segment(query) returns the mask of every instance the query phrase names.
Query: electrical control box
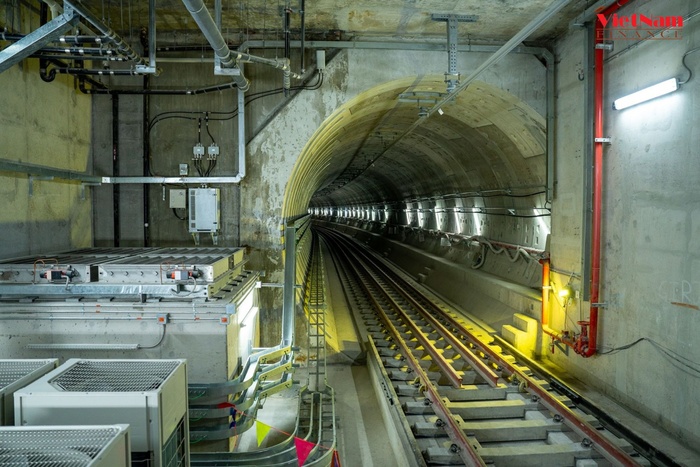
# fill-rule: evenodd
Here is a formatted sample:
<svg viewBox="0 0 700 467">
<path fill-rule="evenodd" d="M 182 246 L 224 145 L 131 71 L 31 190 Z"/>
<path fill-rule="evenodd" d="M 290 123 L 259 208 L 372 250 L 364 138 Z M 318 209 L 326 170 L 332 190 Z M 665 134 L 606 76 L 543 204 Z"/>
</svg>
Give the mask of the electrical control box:
<svg viewBox="0 0 700 467">
<path fill-rule="evenodd" d="M 189 188 L 189 233 L 215 233 L 219 231 L 220 225 L 220 188 Z"/>
<path fill-rule="evenodd" d="M 170 208 L 177 209 L 186 209 L 186 189 L 170 189 Z"/>
</svg>

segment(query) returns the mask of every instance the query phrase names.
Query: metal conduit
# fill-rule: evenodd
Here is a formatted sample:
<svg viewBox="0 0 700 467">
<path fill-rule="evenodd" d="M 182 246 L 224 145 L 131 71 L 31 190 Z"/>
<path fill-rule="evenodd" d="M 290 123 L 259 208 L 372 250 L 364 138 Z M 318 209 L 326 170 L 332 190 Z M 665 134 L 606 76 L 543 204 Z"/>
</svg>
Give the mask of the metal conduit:
<svg viewBox="0 0 700 467">
<path fill-rule="evenodd" d="M 294 317 L 296 306 L 296 240 L 296 226 L 294 220 L 287 222 L 284 231 L 284 280 L 283 303 L 282 328 L 282 346 L 288 346 L 293 344 L 294 340 Z"/>
<path fill-rule="evenodd" d="M 440 107 L 453 99 L 456 95 L 462 91 L 482 73 L 500 60 L 518 46 L 518 45 L 571 1 L 569 0 L 557 0 L 552 3 L 505 44 L 485 61 L 451 92 L 439 101 L 429 110 L 426 118 L 438 111 Z"/>
<path fill-rule="evenodd" d="M 202 0 L 182 0 L 186 7 L 220 60 L 222 68 L 234 68 L 236 65 L 236 60 L 233 56 L 220 31 Z M 232 75 L 232 78 L 240 90 L 245 92 L 249 89 L 250 84 L 241 71 L 240 75 Z"/>
<path fill-rule="evenodd" d="M 78 3 L 76 4 L 65 2 L 66 4 L 71 6 L 78 14 L 84 18 L 97 29 L 103 35 L 113 42 L 118 51 L 139 65 L 147 66 L 148 65 L 147 61 L 132 49 L 126 41 L 122 38 L 113 30 L 104 24 L 94 15 L 88 10 Z"/>
<path fill-rule="evenodd" d="M 238 122 L 237 126 L 238 130 L 238 173 L 236 176 L 240 181 L 246 176 L 246 145 L 245 122 L 245 91 L 239 87 L 237 97 Z"/>
</svg>

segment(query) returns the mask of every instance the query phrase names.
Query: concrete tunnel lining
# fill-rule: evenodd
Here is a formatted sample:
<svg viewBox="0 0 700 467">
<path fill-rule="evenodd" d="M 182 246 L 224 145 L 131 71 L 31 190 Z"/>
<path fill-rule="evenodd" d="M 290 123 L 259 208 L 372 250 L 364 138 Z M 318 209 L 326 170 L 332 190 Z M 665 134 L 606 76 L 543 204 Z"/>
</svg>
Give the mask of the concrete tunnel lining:
<svg viewBox="0 0 700 467">
<path fill-rule="evenodd" d="M 545 183 L 545 151 L 546 129 L 545 118 L 526 103 L 504 90 L 483 82 L 475 82 L 459 95 L 454 103 L 444 107 L 444 115 L 434 115 L 392 147 L 385 149 L 390 143 L 418 118 L 418 103 L 398 101 L 402 93 L 444 92 L 443 76 L 431 75 L 393 80 L 367 90 L 338 108 L 321 125 L 307 142 L 293 169 L 285 190 L 282 218 L 290 218 L 306 213 L 309 207 L 340 206 L 402 202 L 410 198 L 490 190 L 513 190 L 543 187 Z M 332 184 L 348 167 L 356 171 L 353 179 L 331 191 L 327 189 L 325 194 L 316 193 Z"/>
</svg>

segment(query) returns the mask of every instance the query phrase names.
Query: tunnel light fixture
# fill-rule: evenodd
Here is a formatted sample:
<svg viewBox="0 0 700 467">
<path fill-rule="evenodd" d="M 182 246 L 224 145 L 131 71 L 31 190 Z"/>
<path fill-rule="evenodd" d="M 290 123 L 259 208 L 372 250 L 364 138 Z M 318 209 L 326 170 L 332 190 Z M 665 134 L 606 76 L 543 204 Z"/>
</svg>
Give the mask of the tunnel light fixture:
<svg viewBox="0 0 700 467">
<path fill-rule="evenodd" d="M 567 298 L 571 297 L 572 293 L 572 289 L 571 287 L 567 285 L 560 290 L 558 292 L 559 297 L 566 298 Z"/>
<path fill-rule="evenodd" d="M 613 108 L 619 110 L 659 97 L 677 90 L 679 86 L 677 78 L 672 78 L 615 100 L 613 103 Z"/>
</svg>

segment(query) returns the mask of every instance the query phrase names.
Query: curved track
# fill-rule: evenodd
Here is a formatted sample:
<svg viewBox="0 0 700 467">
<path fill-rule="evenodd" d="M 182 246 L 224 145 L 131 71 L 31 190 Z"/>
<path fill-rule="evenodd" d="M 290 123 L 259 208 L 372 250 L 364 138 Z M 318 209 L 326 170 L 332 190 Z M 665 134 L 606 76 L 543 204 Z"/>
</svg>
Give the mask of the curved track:
<svg viewBox="0 0 700 467">
<path fill-rule="evenodd" d="M 476 465 L 543 466 L 650 465 L 628 442 L 602 427 L 595 417 L 582 411 L 566 396 L 557 392 L 515 355 L 495 343 L 493 338 L 469 320 L 432 296 L 428 296 L 403 275 L 345 236 L 331 230 L 317 228 L 316 232 L 328 243 L 348 300 L 362 334 L 366 333 L 369 347 L 381 362 L 387 385 L 384 392 L 392 405 L 398 398 L 410 446 L 416 455 L 416 465 Z"/>
</svg>

